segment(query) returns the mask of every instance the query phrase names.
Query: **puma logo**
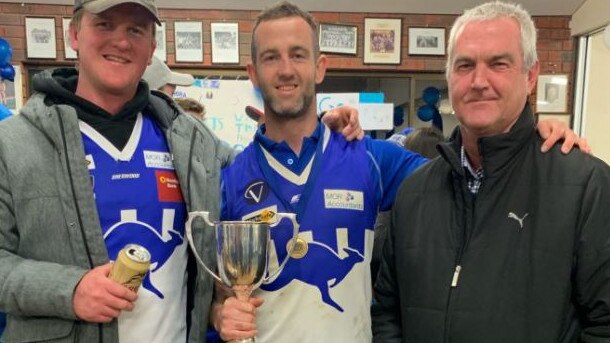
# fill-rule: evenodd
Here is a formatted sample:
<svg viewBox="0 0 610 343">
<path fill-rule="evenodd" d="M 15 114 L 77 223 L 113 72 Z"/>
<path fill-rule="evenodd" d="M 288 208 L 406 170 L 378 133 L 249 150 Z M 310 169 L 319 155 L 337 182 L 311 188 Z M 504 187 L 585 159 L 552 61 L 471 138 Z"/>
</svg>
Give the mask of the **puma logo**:
<svg viewBox="0 0 610 343">
<path fill-rule="evenodd" d="M 528 215 L 528 213 L 527 213 L 521 218 L 519 218 L 519 216 L 512 212 L 509 212 L 508 214 L 508 218 L 514 219 L 514 220 L 518 221 L 521 229 L 523 229 L 523 222 Z"/>
</svg>

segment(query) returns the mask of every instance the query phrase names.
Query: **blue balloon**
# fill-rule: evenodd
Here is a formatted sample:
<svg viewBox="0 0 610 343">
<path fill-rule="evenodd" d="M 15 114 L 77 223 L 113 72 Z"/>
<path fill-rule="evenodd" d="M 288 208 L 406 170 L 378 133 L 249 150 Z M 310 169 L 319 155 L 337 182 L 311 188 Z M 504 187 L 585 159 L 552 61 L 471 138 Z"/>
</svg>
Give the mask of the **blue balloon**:
<svg viewBox="0 0 610 343">
<path fill-rule="evenodd" d="M 0 105 L 0 121 L 7 118 L 12 115 L 12 113 L 5 105 L 1 104 Z"/>
<path fill-rule="evenodd" d="M 439 131 L 443 132 L 443 121 L 441 116 L 439 112 L 437 111 L 433 117 L 432 120 L 432 125 L 438 129 L 439 129 Z"/>
<path fill-rule="evenodd" d="M 426 104 L 434 106 L 439 102 L 440 98 L 440 91 L 438 88 L 434 87 L 428 87 L 423 90 L 423 94 L 422 97 L 423 99 Z"/>
<path fill-rule="evenodd" d="M 0 78 L 6 80 L 10 80 L 8 81 L 14 82 L 15 73 L 15 69 L 12 65 L 7 63 L 8 64 L 1 65 L 0 68 Z"/>
<path fill-rule="evenodd" d="M 0 65 L 6 64 L 9 63 L 12 57 L 12 49 L 9 43 L 5 39 L 0 37 Z"/>
<path fill-rule="evenodd" d="M 435 106 L 429 105 L 424 105 L 420 107 L 419 107 L 417 111 L 417 115 L 419 119 L 426 122 L 432 120 L 434 116 L 438 114 L 438 110 Z"/>
</svg>

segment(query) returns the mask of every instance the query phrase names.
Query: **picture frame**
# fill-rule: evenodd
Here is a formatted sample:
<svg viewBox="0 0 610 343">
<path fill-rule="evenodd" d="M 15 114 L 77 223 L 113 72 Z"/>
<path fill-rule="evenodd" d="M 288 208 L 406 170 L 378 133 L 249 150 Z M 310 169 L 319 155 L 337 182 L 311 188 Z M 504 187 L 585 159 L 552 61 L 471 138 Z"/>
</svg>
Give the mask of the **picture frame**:
<svg viewBox="0 0 610 343">
<path fill-rule="evenodd" d="M 563 113 L 567 112 L 568 82 L 568 74 L 540 74 L 537 81 L 536 111 L 542 113 Z"/>
<path fill-rule="evenodd" d="M 559 114 L 551 113 L 538 113 L 537 116 L 537 120 L 540 121 L 544 120 L 553 119 L 560 121 L 567 124 L 568 127 L 572 128 L 572 124 L 571 121 L 572 117 L 570 113 L 563 113 Z"/>
<path fill-rule="evenodd" d="M 397 19 L 365 18 L 364 39 L 364 64 L 401 64 L 401 36 L 402 19 Z"/>
<path fill-rule="evenodd" d="M 175 47 L 176 62 L 203 62 L 203 57 L 202 22 L 188 21 L 183 22 L 174 22 Z"/>
<path fill-rule="evenodd" d="M 445 28 L 432 28 L 410 27 L 408 30 L 408 37 L 409 55 L 420 55 L 443 56 L 446 54 L 446 32 Z"/>
<path fill-rule="evenodd" d="M 353 25 L 334 24 L 326 23 L 319 23 L 319 43 L 320 51 L 323 52 L 340 54 L 357 55 L 357 38 L 358 40 L 357 26 Z"/>
<path fill-rule="evenodd" d="M 55 22 L 55 18 L 31 17 L 25 17 L 26 39 L 27 58 L 49 58 L 53 59 L 57 58 L 56 45 Z"/>
<path fill-rule="evenodd" d="M 211 23 L 211 44 L 212 64 L 239 64 L 239 27 L 238 23 L 231 23 L 219 22 L 217 23 Z"/>
<path fill-rule="evenodd" d="M 156 43 L 156 48 L 154 52 L 154 55 L 163 62 L 167 62 L 167 50 L 166 27 L 166 22 L 162 21 L 160 25 L 156 25 L 156 37 L 155 35 Z"/>
<path fill-rule="evenodd" d="M 23 105 L 22 82 L 21 68 L 17 65 L 13 65 L 15 73 L 14 81 L 4 80 L 0 79 L 0 103 L 6 106 L 13 114 L 17 114 Z"/>
<path fill-rule="evenodd" d="M 71 18 L 62 18 L 62 30 L 64 46 L 64 57 L 66 60 L 71 59 L 77 59 L 77 53 L 76 51 L 72 49 L 70 39 L 69 31 L 69 27 L 71 20 Z"/>
</svg>

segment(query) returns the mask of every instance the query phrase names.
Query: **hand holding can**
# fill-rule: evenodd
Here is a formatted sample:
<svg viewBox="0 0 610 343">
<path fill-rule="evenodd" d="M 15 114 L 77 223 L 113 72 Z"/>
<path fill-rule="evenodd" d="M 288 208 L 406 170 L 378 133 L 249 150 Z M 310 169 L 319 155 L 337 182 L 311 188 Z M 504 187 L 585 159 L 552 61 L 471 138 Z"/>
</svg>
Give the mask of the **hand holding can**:
<svg viewBox="0 0 610 343">
<path fill-rule="evenodd" d="M 120 251 L 112 268 L 109 275 L 109 278 L 123 285 L 133 291 L 137 293 L 138 290 L 144 278 L 149 270 L 151 257 L 149 251 L 145 248 L 136 244 L 128 244 Z"/>
</svg>

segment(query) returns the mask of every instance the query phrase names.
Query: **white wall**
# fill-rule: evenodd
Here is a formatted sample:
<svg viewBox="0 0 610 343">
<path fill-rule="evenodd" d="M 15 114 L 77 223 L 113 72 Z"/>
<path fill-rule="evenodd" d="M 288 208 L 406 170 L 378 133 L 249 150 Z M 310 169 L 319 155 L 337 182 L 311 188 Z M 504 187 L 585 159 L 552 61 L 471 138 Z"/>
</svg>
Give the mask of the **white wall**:
<svg viewBox="0 0 610 343">
<path fill-rule="evenodd" d="M 573 15 L 570 25 L 571 27 L 571 32 L 573 36 L 582 35 L 606 25 L 610 22 L 610 1 L 606 0 L 587 0 L 582 5 Z"/>
<path fill-rule="evenodd" d="M 587 76 L 588 80 L 586 87 L 586 94 L 584 100 L 583 135 L 589 142 L 593 150 L 594 155 L 600 158 L 610 165 L 610 141 L 609 137 L 610 123 L 610 103 L 608 95 L 610 83 L 610 51 L 605 46 L 603 42 L 603 33 L 601 32 L 590 37 L 590 57 L 589 72 Z"/>
</svg>

